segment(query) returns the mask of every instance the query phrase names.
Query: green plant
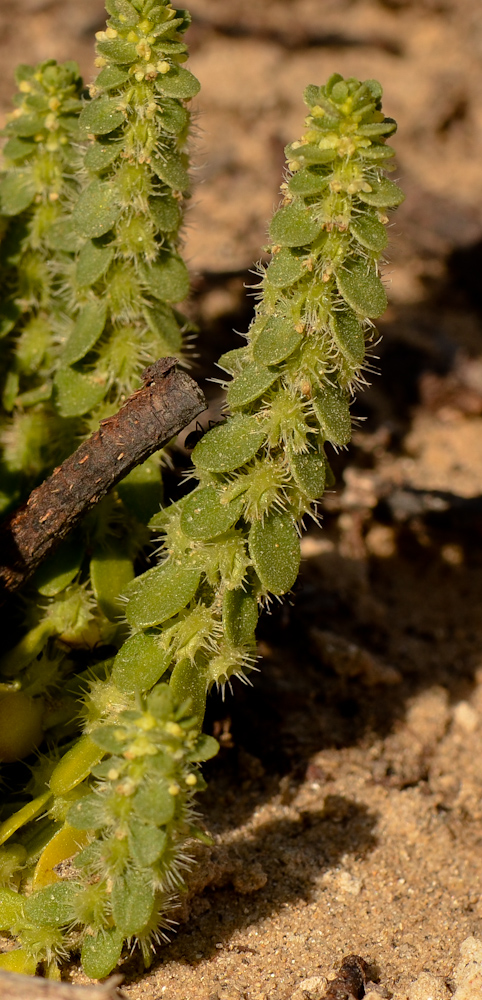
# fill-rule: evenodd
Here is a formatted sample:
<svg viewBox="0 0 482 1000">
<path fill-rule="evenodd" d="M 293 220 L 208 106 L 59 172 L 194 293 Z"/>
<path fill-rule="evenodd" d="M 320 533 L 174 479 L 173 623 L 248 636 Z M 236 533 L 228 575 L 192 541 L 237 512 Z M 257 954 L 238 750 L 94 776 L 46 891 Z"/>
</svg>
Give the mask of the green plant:
<svg viewBox="0 0 482 1000">
<path fill-rule="evenodd" d="M 317 504 L 331 478 L 325 447 L 345 447 L 351 436 L 350 404 L 375 333 L 373 323 L 387 303 L 377 264 L 386 246 L 386 211 L 402 201 L 400 189 L 384 175 L 394 151 L 384 141 L 397 127 L 381 113 L 381 85 L 333 75 L 324 87 L 309 86 L 304 95 L 309 112 L 303 137 L 287 147 L 288 175 L 270 229 L 270 263 L 260 271 L 258 304 L 245 346 L 225 353 L 218 363 L 227 374 L 227 419 L 204 435 L 193 451 L 195 487 L 184 499 L 155 513 L 150 493 L 153 462 L 91 513 L 82 532 L 42 569 L 28 595 L 27 625 L 2 661 L 4 718 L 25 717 L 20 747 L 7 728 L 0 748 L 11 783 L 17 760 L 46 739 L 48 752 L 31 765 L 31 779 L 12 792 L 0 829 L 0 927 L 18 936 L 18 949 L 0 957 L 0 967 L 33 973 L 40 961 L 53 977 L 60 957 L 79 947 L 86 974 L 101 978 L 117 964 L 124 942 L 139 942 L 148 963 L 152 946 L 164 933 L 196 828 L 191 800 L 203 783 L 197 764 L 216 753 L 216 741 L 200 733 L 208 691 L 249 675 L 256 660 L 255 630 L 260 607 L 291 590 L 300 568 L 299 537 L 305 516 L 317 517 Z M 190 18 L 164 0 L 108 0 L 109 27 L 97 37 L 101 70 L 78 117 L 79 86 L 75 68 L 49 65 L 20 73 L 20 106 L 10 122 L 2 200 L 5 225 L 4 282 L 9 294 L 3 328 L 11 361 L 6 381 L 6 469 L 13 483 L 7 503 L 52 466 L 53 455 L 33 441 L 43 420 L 60 423 L 64 450 L 134 389 L 140 368 L 155 355 L 180 350 L 183 321 L 172 306 L 188 293 L 187 272 L 177 250 L 182 198 L 188 187 L 184 147 L 190 118 L 184 102 L 198 91 L 194 77 L 180 65 L 187 53 L 181 36 Z M 158 565 L 134 577 L 134 558 L 146 543 L 146 520 L 163 542 Z M 56 112 L 69 118 L 55 148 L 50 151 L 50 78 L 57 80 Z M 17 467 L 7 448 L 27 412 L 35 417 Z M 54 156 L 59 186 L 36 188 L 32 180 Z M 52 256 L 46 297 L 34 292 L 31 272 L 45 267 Z M 34 93 L 43 125 L 34 133 L 25 132 Z M 19 295 L 26 263 L 31 295 Z M 124 595 L 125 619 L 119 624 L 118 595 Z M 87 650 L 80 673 L 73 650 Z M 82 168 L 73 178 L 69 163 L 82 157 Z M 34 469 L 28 466 L 30 448 L 39 456 Z M 43 351 L 33 331 L 41 320 Z"/>
</svg>

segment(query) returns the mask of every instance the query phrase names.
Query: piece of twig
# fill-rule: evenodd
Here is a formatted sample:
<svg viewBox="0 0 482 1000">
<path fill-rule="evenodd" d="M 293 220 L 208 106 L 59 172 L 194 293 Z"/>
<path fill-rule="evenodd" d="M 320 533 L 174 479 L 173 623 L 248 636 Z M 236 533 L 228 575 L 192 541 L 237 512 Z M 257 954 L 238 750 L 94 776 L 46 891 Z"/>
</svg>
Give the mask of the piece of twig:
<svg viewBox="0 0 482 1000">
<path fill-rule="evenodd" d="M 2 971 L 0 971 L 0 994 L 1 1000 L 118 1000 L 123 994 L 119 992 L 117 988 L 123 977 L 119 975 L 112 976 L 104 984 L 82 985 L 76 985 Z"/>
<path fill-rule="evenodd" d="M 162 447 L 207 407 L 199 386 L 185 373 L 177 369 L 177 359 L 168 357 L 161 359 L 145 369 L 142 375 L 144 386 L 130 397 L 118 412 L 101 423 L 99 429 L 87 440 L 32 493 L 26 503 L 11 515 L 0 529 L 0 599 L 16 590 L 28 580 L 40 564 L 74 528 L 85 513 L 136 466 Z"/>
</svg>

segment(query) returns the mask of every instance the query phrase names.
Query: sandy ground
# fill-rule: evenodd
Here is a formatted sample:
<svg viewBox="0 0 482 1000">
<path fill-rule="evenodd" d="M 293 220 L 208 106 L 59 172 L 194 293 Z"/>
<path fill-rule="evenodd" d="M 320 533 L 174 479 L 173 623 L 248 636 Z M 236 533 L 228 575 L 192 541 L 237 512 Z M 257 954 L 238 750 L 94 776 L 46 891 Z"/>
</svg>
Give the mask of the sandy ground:
<svg viewBox="0 0 482 1000">
<path fill-rule="evenodd" d="M 326 499 L 323 529 L 312 529 L 303 544 L 303 573 L 292 599 L 263 620 L 260 632 L 261 671 L 252 688 L 211 706 L 210 727 L 222 740 L 222 752 L 206 771 L 210 786 L 199 804 L 215 845 L 201 852 L 178 932 L 143 976 L 135 955 L 124 963 L 125 996 L 135 1000 L 322 1000 L 328 975 L 352 952 L 366 960 L 378 996 L 400 1000 L 448 1000 L 456 988 L 460 946 L 470 935 L 482 940 L 482 427 L 482 6 L 467 0 L 192 0 L 191 67 L 203 85 L 197 102 L 199 134 L 194 150 L 196 186 L 185 243 L 195 282 L 190 309 L 201 325 L 199 376 L 213 374 L 212 360 L 235 342 L 231 329 L 246 329 L 250 308 L 242 287 L 263 243 L 281 177 L 284 144 L 299 135 L 303 119 L 302 87 L 324 81 L 331 72 L 381 79 L 385 92 L 385 111 L 400 122 L 396 143 L 400 181 L 408 198 L 396 215 L 388 267 L 390 307 L 381 324 L 380 367 L 382 375 L 356 404 L 361 422 L 350 451 L 334 458 L 339 485 Z M 3 0 L 0 8 L 1 110 L 7 111 L 15 63 L 51 57 L 78 59 L 87 80 L 92 74 L 92 35 L 104 22 L 101 0 Z M 480 997 L 474 985 L 466 998 Z"/>
</svg>

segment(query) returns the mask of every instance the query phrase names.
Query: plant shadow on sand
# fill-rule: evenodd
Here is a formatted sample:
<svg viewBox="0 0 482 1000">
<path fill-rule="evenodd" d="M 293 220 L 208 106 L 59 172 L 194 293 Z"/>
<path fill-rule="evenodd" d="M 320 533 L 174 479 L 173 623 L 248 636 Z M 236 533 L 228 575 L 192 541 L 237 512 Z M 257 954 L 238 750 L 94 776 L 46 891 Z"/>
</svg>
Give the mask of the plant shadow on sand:
<svg viewBox="0 0 482 1000">
<path fill-rule="evenodd" d="M 328 795 L 321 810 L 302 811 L 296 818 L 279 819 L 263 823 L 246 839 L 240 838 L 234 847 L 235 864 L 221 875 L 222 887 L 207 890 L 191 904 L 188 925 L 181 926 L 168 947 L 159 952 L 153 967 L 166 961 L 179 961 L 194 965 L 216 954 L 216 949 L 228 945 L 234 931 L 241 931 L 279 911 L 286 905 L 303 901 L 308 905 L 314 897 L 314 884 L 349 855 L 364 856 L 374 848 L 377 842 L 375 832 L 377 817 L 362 805 L 342 796 Z M 137 958 L 136 954 L 122 968 L 127 984 L 141 973 Z M 262 888 L 253 894 L 254 880 L 261 873 L 269 885 L 269 892 L 265 893 Z M 254 949 L 237 944 L 234 949 L 240 951 Z M 256 859 L 261 859 L 262 869 Z"/>
</svg>

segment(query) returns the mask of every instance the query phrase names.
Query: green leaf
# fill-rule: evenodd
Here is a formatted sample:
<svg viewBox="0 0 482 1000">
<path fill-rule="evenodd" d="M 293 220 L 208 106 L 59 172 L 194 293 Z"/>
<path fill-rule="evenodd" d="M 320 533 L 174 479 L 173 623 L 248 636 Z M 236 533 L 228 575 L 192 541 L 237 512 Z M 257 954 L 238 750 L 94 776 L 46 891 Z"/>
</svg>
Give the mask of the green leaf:
<svg viewBox="0 0 482 1000">
<path fill-rule="evenodd" d="M 37 114 L 23 114 L 22 116 L 9 122 L 6 128 L 6 134 L 15 136 L 28 138 L 45 132 L 45 116 Z"/>
<path fill-rule="evenodd" d="M 226 638 L 232 645 L 237 646 L 253 642 L 255 630 L 258 619 L 258 607 L 256 598 L 250 591 L 242 588 L 236 588 L 225 593 L 223 601 L 223 627 Z"/>
<path fill-rule="evenodd" d="M 104 170 L 117 159 L 121 152 L 123 147 L 123 142 L 113 141 L 102 142 L 99 140 L 94 142 L 87 152 L 84 159 L 84 163 L 88 170 L 95 172 L 100 172 Z"/>
<path fill-rule="evenodd" d="M 249 550 L 257 574 L 264 588 L 275 595 L 279 596 L 289 591 L 293 586 L 297 578 L 300 564 L 300 545 L 294 522 L 291 516 L 287 514 L 271 514 L 262 521 L 253 523 L 249 535 Z"/>
<path fill-rule="evenodd" d="M 121 39 L 109 39 L 97 42 L 96 47 L 98 53 L 104 56 L 109 60 L 116 64 L 122 64 L 133 63 L 138 60 L 136 45 Z"/>
<path fill-rule="evenodd" d="M 182 349 L 182 333 L 174 311 L 167 303 L 163 303 L 159 301 L 155 306 L 144 309 L 144 315 L 150 329 L 163 340 L 167 347 L 166 356 L 170 354 L 174 354 Z"/>
<path fill-rule="evenodd" d="M 97 299 L 84 304 L 79 314 L 73 329 L 64 347 L 62 354 L 62 364 L 70 366 L 84 357 L 95 344 L 103 332 L 107 315 L 107 301 Z"/>
<path fill-rule="evenodd" d="M 0 888 L 0 930 L 11 933 L 13 928 L 21 921 L 22 923 L 25 900 L 24 896 L 17 892 L 8 888 Z"/>
<path fill-rule="evenodd" d="M 186 156 L 171 153 L 168 158 L 164 160 L 159 157 L 152 157 L 150 165 L 158 177 L 171 188 L 185 193 L 189 188 L 190 184 L 188 172 L 185 165 L 186 161 Z"/>
<path fill-rule="evenodd" d="M 222 493 L 212 486 L 195 489 L 187 498 L 183 506 L 181 517 L 181 530 L 190 538 L 196 540 L 208 540 L 228 530 L 240 517 L 244 502 L 242 497 L 227 503 L 222 503 Z"/>
<path fill-rule="evenodd" d="M 202 725 L 206 707 L 207 685 L 205 672 L 199 664 L 186 657 L 176 664 L 170 679 L 169 688 L 176 702 L 180 703 L 190 698 L 190 711 L 195 718 L 199 729 Z"/>
<path fill-rule="evenodd" d="M 232 375 L 241 373 L 246 362 L 249 362 L 249 355 L 250 349 L 248 346 L 239 348 L 226 352 L 219 357 L 217 364 L 218 367 Z"/>
<path fill-rule="evenodd" d="M 32 77 L 33 77 L 35 72 L 35 68 L 27 64 L 21 63 L 16 66 L 14 73 L 15 80 L 18 85 L 24 81 L 31 81 Z"/>
<path fill-rule="evenodd" d="M 177 100 L 167 99 L 159 108 L 159 122 L 164 130 L 168 133 L 175 135 L 179 135 L 185 131 L 189 123 L 189 112 Z"/>
<path fill-rule="evenodd" d="M 154 222 L 157 228 L 162 232 L 170 232 L 177 231 L 181 220 L 181 212 L 178 201 L 168 194 L 164 196 L 149 199 L 149 209 Z"/>
<path fill-rule="evenodd" d="M 306 245 L 314 241 L 321 230 L 321 224 L 314 219 L 309 209 L 292 204 L 278 210 L 273 217 L 270 227 L 270 237 L 273 242 L 281 246 L 294 247 Z"/>
<path fill-rule="evenodd" d="M 373 100 L 377 102 L 381 100 L 383 94 L 383 90 L 381 84 L 375 79 L 367 79 L 364 83 L 364 85 L 369 92 Z"/>
<path fill-rule="evenodd" d="M 2 395 L 2 403 L 4 410 L 10 413 L 13 409 L 19 393 L 20 376 L 18 372 L 12 369 L 10 369 L 7 373 L 5 378 Z"/>
<path fill-rule="evenodd" d="M 38 403 L 47 401 L 51 397 L 52 391 L 52 386 L 47 382 L 44 383 L 31 390 L 28 390 L 19 394 L 16 398 L 15 402 L 17 406 L 25 408 L 37 405 Z"/>
<path fill-rule="evenodd" d="M 73 215 L 73 223 L 76 230 L 80 235 L 89 238 L 99 237 L 111 229 L 121 214 L 122 209 L 117 188 L 112 182 L 106 181 L 94 180 L 81 194 L 74 208 Z"/>
<path fill-rule="evenodd" d="M 106 0 L 105 6 L 108 13 L 115 17 L 121 17 L 124 24 L 131 26 L 137 25 L 139 21 L 139 13 L 131 3 L 127 0 Z"/>
<path fill-rule="evenodd" d="M 147 710 L 160 722 L 166 722 L 171 716 L 175 708 L 169 686 L 165 683 L 160 683 L 155 686 L 146 699 Z M 154 764 L 157 769 L 171 772 L 175 764 L 167 751 L 160 751 L 156 756 Z M 138 713 L 136 713 L 136 720 L 138 717 Z"/>
<path fill-rule="evenodd" d="M 325 489 L 326 475 L 326 464 L 323 455 L 313 452 L 305 454 L 298 454 L 290 453 L 289 458 L 289 464 L 291 473 L 296 483 L 308 498 L 312 501 L 316 501 L 322 497 Z"/>
<path fill-rule="evenodd" d="M 171 659 L 170 655 L 160 648 L 158 638 L 145 632 L 140 632 L 129 637 L 115 656 L 111 677 L 114 684 L 123 692 L 148 691 L 160 679 L 169 665 Z"/>
<path fill-rule="evenodd" d="M 54 382 L 56 405 L 57 410 L 62 417 L 75 417 L 84 415 L 100 403 L 104 398 L 106 391 L 106 383 L 100 384 L 93 377 L 79 373 L 72 368 L 64 368 L 58 370 L 55 375 Z"/>
<path fill-rule="evenodd" d="M 75 915 L 75 901 L 79 891 L 79 886 L 72 882 L 58 882 L 35 892 L 26 899 L 24 912 L 26 920 L 40 926 L 64 926 L 73 922 Z"/>
<path fill-rule="evenodd" d="M 86 134 L 103 135 L 110 133 L 125 121 L 125 113 L 118 108 L 119 101 L 118 98 L 109 98 L 106 96 L 101 96 L 84 105 L 79 118 L 79 129 Z"/>
<path fill-rule="evenodd" d="M 309 196 L 318 194 L 323 191 L 329 182 L 329 175 L 318 173 L 308 167 L 298 170 L 290 179 L 288 185 L 290 191 L 294 194 L 305 196 Z"/>
<path fill-rule="evenodd" d="M 160 93 L 170 97 L 181 99 L 189 99 L 197 95 L 200 89 L 200 84 L 196 77 L 187 70 L 180 66 L 173 66 L 168 73 L 160 74 L 156 79 L 155 84 Z"/>
<path fill-rule="evenodd" d="M 289 318 L 272 316 L 268 320 L 266 324 L 256 339 L 253 346 L 253 356 L 256 361 L 264 365 L 275 365 L 289 357 L 301 343 L 303 339 L 302 335 L 295 330 L 293 321 Z"/>
<path fill-rule="evenodd" d="M 127 937 L 141 933 L 148 921 L 151 914 L 154 902 L 154 885 L 150 884 L 147 875 L 135 869 L 127 870 L 125 875 L 117 877 L 114 881 L 111 895 L 112 917 L 118 929 Z"/>
<path fill-rule="evenodd" d="M 76 829 L 83 830 L 98 830 L 105 826 L 108 819 L 108 815 L 105 804 L 105 800 L 98 795 L 90 794 L 78 800 L 69 808 L 67 815 L 67 822 Z"/>
<path fill-rule="evenodd" d="M 129 739 L 128 733 L 120 728 L 119 724 L 113 725 L 102 724 L 100 727 L 92 731 L 91 737 L 95 745 L 104 751 L 116 755 L 122 752 L 126 749 Z"/>
<path fill-rule="evenodd" d="M 279 288 L 283 288 L 296 282 L 307 273 L 304 265 L 303 258 L 299 257 L 289 248 L 282 248 L 279 252 L 275 254 L 266 271 L 266 280 L 275 287 Z"/>
<path fill-rule="evenodd" d="M 117 928 L 111 928 L 107 930 L 102 930 L 95 934 L 86 936 L 82 945 L 81 958 L 83 971 L 90 979 L 101 979 L 107 977 L 112 970 L 117 964 L 121 956 L 123 944 L 123 933 Z"/>
<path fill-rule="evenodd" d="M 191 16 L 188 11 L 184 9 L 178 10 L 179 17 L 174 18 L 168 22 L 162 20 L 165 18 L 165 9 L 157 4 L 149 10 L 149 18 L 159 25 L 151 32 L 157 37 L 161 37 L 166 34 L 172 34 L 179 29 L 184 32 L 191 23 Z"/>
<path fill-rule="evenodd" d="M 171 254 L 164 254 L 161 260 L 149 265 L 147 264 L 142 265 L 141 270 L 142 279 L 152 296 L 162 301 L 171 302 L 180 302 L 188 295 L 190 283 L 188 270 L 182 259 Z"/>
<path fill-rule="evenodd" d="M 62 115 L 60 119 L 62 131 L 70 133 L 70 137 L 74 142 L 78 140 L 78 117 L 76 113 L 75 115 Z M 66 158 L 72 158 L 72 148 L 66 150 Z"/>
<path fill-rule="evenodd" d="M 90 573 L 93 591 L 101 610 L 110 621 L 117 622 L 123 617 L 123 607 L 119 602 L 119 598 L 134 577 L 134 568 L 132 559 L 129 554 L 129 547 L 127 539 L 119 540 L 113 538 L 105 542 L 95 551 L 90 563 Z"/>
<path fill-rule="evenodd" d="M 116 66 L 105 66 L 96 77 L 95 82 L 95 87 L 107 90 L 111 89 L 115 89 L 121 86 L 129 80 L 129 72 Z M 136 17 L 138 21 L 138 16 L 136 13 Z"/>
<path fill-rule="evenodd" d="M 77 259 L 76 274 L 76 278 L 77 284 L 81 287 L 88 287 L 94 285 L 102 276 L 106 271 L 110 265 L 114 256 L 114 248 L 110 246 L 98 246 L 89 239 L 83 246 Z"/>
<path fill-rule="evenodd" d="M 397 129 L 397 123 L 392 119 L 386 117 L 382 123 L 374 123 L 360 124 L 358 127 L 358 134 L 367 137 L 378 137 L 395 133 Z"/>
<path fill-rule="evenodd" d="M 242 372 L 234 378 L 228 387 L 226 399 L 229 406 L 234 409 L 245 406 L 259 398 L 279 377 L 279 371 L 270 369 L 261 364 L 253 362 L 246 366 Z"/>
<path fill-rule="evenodd" d="M 27 209 L 35 197 L 36 191 L 36 186 L 31 169 L 13 171 L 6 174 L 0 185 L 0 193 L 1 209 L 4 215 L 9 216 L 15 216 Z"/>
<path fill-rule="evenodd" d="M 172 59 L 174 55 L 187 54 L 187 46 L 184 42 L 176 41 L 172 38 L 161 39 L 156 40 L 156 49 L 158 53 L 164 54 L 167 58 Z"/>
<path fill-rule="evenodd" d="M 338 387 L 324 384 L 322 388 L 313 392 L 312 403 L 314 411 L 326 438 L 335 446 L 345 446 L 351 438 L 352 429 L 350 412 L 347 395 Z"/>
<path fill-rule="evenodd" d="M 317 104 L 319 99 L 320 93 L 320 87 L 312 84 L 306 87 L 303 93 L 303 99 L 305 103 L 310 109 Z"/>
<path fill-rule="evenodd" d="M 318 98 L 318 103 L 329 113 L 334 113 L 330 102 L 325 98 L 331 97 L 333 89 L 335 88 L 338 83 L 343 82 L 343 77 L 338 73 L 332 73 L 324 86 L 320 87 L 320 90 Z"/>
<path fill-rule="evenodd" d="M 22 115 L 25 107 L 34 112 L 47 113 L 49 109 L 48 104 L 48 97 L 44 94 L 30 92 L 24 99 L 23 104 Z M 15 124 L 14 120 L 13 124 Z"/>
<path fill-rule="evenodd" d="M 20 138 L 13 137 L 7 141 L 3 148 L 3 155 L 5 159 L 14 161 L 24 159 L 37 149 L 37 144 Z"/>
<path fill-rule="evenodd" d="M 66 539 L 58 550 L 39 567 L 34 576 L 34 584 L 41 596 L 52 597 L 63 591 L 72 581 L 80 570 L 84 555 L 84 549 L 79 540 Z"/>
<path fill-rule="evenodd" d="M 379 253 L 385 249 L 388 243 L 388 238 L 385 226 L 373 215 L 360 215 L 352 218 L 349 225 L 350 230 L 362 246 Z"/>
<path fill-rule="evenodd" d="M 197 739 L 193 749 L 186 755 L 186 759 L 191 762 L 203 762 L 213 758 L 219 751 L 220 747 L 218 741 L 213 737 L 203 733 L 201 733 Z"/>
<path fill-rule="evenodd" d="M 387 307 L 387 299 L 384 287 L 380 279 L 373 269 L 369 269 L 364 262 L 360 262 L 352 266 L 350 270 L 341 267 L 335 274 L 338 290 L 349 306 L 363 316 L 374 318 L 381 316 Z"/>
<path fill-rule="evenodd" d="M 132 808 L 138 818 L 159 827 L 170 822 L 175 812 L 175 796 L 170 793 L 167 781 L 157 777 L 154 783 L 145 783 L 137 790 L 132 798 Z"/>
<path fill-rule="evenodd" d="M 74 253 L 83 247 L 83 241 L 81 237 L 74 228 L 71 218 L 66 219 L 62 219 L 52 225 L 47 234 L 48 245 L 52 249 Z"/>
<path fill-rule="evenodd" d="M 253 458 L 265 439 L 265 431 L 259 424 L 255 417 L 242 414 L 229 419 L 226 423 L 213 428 L 205 434 L 193 450 L 192 457 L 194 464 L 205 470 L 213 472 L 228 472 L 238 468 Z"/>
<path fill-rule="evenodd" d="M 136 864 L 140 867 L 147 867 L 151 865 L 160 858 L 166 849 L 167 841 L 167 835 L 165 830 L 158 829 L 154 826 L 146 824 L 138 820 L 132 819 L 129 823 L 129 845 L 130 853 Z"/>
<path fill-rule="evenodd" d="M 378 181 L 370 181 L 371 191 L 369 192 L 362 191 L 358 192 L 358 198 L 365 203 L 374 206 L 382 208 L 396 207 L 404 201 L 405 195 L 395 183 L 385 178 Z"/>
<path fill-rule="evenodd" d="M 336 82 L 332 88 L 330 94 L 331 99 L 337 104 L 341 105 L 345 102 L 349 95 L 348 87 L 346 81 L 342 80 Z"/>
<path fill-rule="evenodd" d="M 365 353 L 365 338 L 363 329 L 354 311 L 348 307 L 343 310 L 334 312 L 331 319 L 333 336 L 337 345 L 342 353 L 351 364 L 358 365 L 362 363 Z"/>
<path fill-rule="evenodd" d="M 126 608 L 126 617 L 129 624 L 136 628 L 144 628 L 157 625 L 167 620 L 184 608 L 194 596 L 200 581 L 200 570 L 191 566 L 166 562 L 149 570 L 133 581 L 125 590 L 128 601 Z"/>
<path fill-rule="evenodd" d="M 319 145 L 309 144 L 305 144 L 294 149 L 292 145 L 288 145 L 285 149 L 286 156 L 288 160 L 295 160 L 303 164 L 323 164 L 331 162 L 335 159 L 337 154 L 335 149 L 320 149 Z"/>
<path fill-rule="evenodd" d="M 382 161 L 393 158 L 395 155 L 395 150 L 391 147 L 387 145 L 374 144 L 366 148 L 359 148 L 358 153 L 363 159 L 367 159 L 371 161 Z"/>
</svg>

